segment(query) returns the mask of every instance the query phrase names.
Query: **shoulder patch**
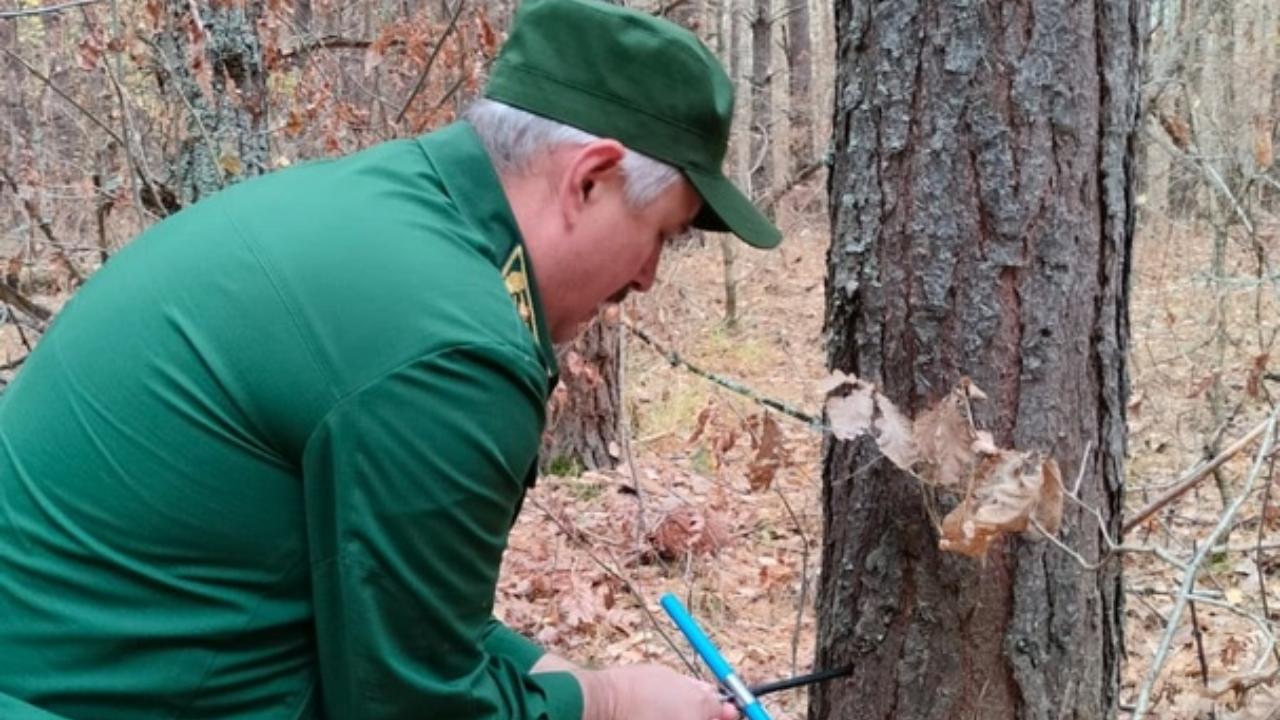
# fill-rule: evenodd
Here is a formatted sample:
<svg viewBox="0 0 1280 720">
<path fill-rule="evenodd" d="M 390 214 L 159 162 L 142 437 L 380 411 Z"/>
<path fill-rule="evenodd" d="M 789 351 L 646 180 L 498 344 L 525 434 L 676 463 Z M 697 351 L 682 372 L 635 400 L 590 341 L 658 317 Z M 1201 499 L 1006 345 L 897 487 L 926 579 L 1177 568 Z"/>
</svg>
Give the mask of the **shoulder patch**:
<svg viewBox="0 0 1280 720">
<path fill-rule="evenodd" d="M 517 313 L 528 329 L 536 345 L 540 344 L 534 305 L 529 285 L 527 264 L 523 245 L 518 242 L 503 266 L 502 273 L 507 291 L 516 307 Z"/>
</svg>

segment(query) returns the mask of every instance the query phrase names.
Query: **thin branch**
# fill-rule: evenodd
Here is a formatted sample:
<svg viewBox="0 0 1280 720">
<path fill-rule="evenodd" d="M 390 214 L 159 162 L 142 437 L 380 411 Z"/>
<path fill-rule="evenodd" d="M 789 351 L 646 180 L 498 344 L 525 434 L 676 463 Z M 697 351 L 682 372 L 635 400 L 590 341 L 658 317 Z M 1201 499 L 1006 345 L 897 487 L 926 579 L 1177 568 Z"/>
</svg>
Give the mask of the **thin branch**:
<svg viewBox="0 0 1280 720">
<path fill-rule="evenodd" d="M 1272 421 L 1266 419 L 1211 460 L 1186 472 L 1163 494 L 1133 515 L 1122 527 L 1122 535 L 1129 532 L 1174 500 L 1181 496 L 1246 447 L 1263 433 Z"/>
<path fill-rule="evenodd" d="M 0 20 L 42 15 L 52 14 L 82 6 L 103 2 L 105 0 L 70 0 L 72 1 L 56 5 L 12 11 L 0 11 Z"/>
<path fill-rule="evenodd" d="M 787 179 L 782 186 L 772 191 L 761 200 L 759 204 L 760 210 L 766 213 L 793 189 L 810 178 L 820 169 L 829 165 L 829 158 L 824 155 L 812 160 Z"/>
<path fill-rule="evenodd" d="M 398 124 L 403 120 L 410 106 L 424 87 L 429 74 L 444 45 L 456 27 L 461 14 L 466 5 L 466 0 L 459 0 L 446 29 L 434 47 L 412 91 L 405 101 L 394 121 Z"/>
<path fill-rule="evenodd" d="M 117 142 L 124 146 L 124 141 L 115 131 L 96 116 L 54 84 L 51 79 L 43 74 L 20 56 L 7 48 L 0 48 L 4 53 L 18 62 L 29 72 L 40 80 L 56 94 L 74 107 Z"/>
<path fill-rule="evenodd" d="M 697 666 L 688 659 L 649 609 L 646 601 L 631 579 L 618 570 L 603 561 L 592 552 L 590 546 L 585 546 L 585 550 L 592 561 L 607 573 L 620 581 L 633 596 L 642 611 L 650 621 L 654 628 L 680 659 L 695 675 L 699 672 Z M 543 505 L 534 497 L 527 497 L 526 501 L 541 511 L 557 525 L 571 542 L 578 536 L 562 519 Z M 611 558 L 616 565 L 621 566 L 610 547 Z"/>
<path fill-rule="evenodd" d="M 1261 473 L 1275 440 L 1275 430 L 1280 408 L 1276 408 L 1263 425 L 1264 437 L 1242 491 L 1238 494 L 1187 566 L 1180 587 L 1179 596 L 1172 611 L 1149 671 L 1141 687 L 1132 720 L 1143 720 L 1148 711 L 1154 686 L 1163 668 L 1183 613 L 1193 595 L 1195 582 L 1201 565 L 1210 553 L 1218 538 L 1226 532 L 1233 522 L 1236 515 L 1252 491 Z"/>
<path fill-rule="evenodd" d="M 647 532 L 645 525 L 645 491 L 641 484 L 635 465 L 632 451 L 631 432 L 627 402 L 619 402 L 620 415 L 619 422 L 622 452 L 630 474 L 637 502 L 637 510 L 634 543 L 636 547 L 640 547 Z M 627 344 L 625 335 L 618 332 L 618 387 L 626 387 L 626 364 Z"/>
<path fill-rule="evenodd" d="M 308 54 L 319 49 L 366 49 L 373 45 L 373 41 L 361 38 L 355 38 L 334 34 L 329 34 L 302 40 L 294 47 L 288 48 L 282 51 L 280 57 L 284 59 L 292 59 L 297 56 Z M 388 47 L 403 45 L 404 41 L 396 39 L 388 43 Z"/>
<path fill-rule="evenodd" d="M 1255 568 L 1258 578 L 1263 617 L 1267 618 L 1271 617 L 1267 594 L 1266 575 L 1262 561 L 1262 549 L 1264 533 L 1266 528 L 1272 486 L 1274 481 L 1275 457 L 1274 453 L 1269 462 L 1268 476 L 1265 487 L 1259 521 L 1258 531 L 1253 556 Z M 1280 663 L 1280 649 L 1273 648 L 1276 659 Z"/>
<path fill-rule="evenodd" d="M 51 221 L 41 212 L 35 201 L 28 197 L 23 197 L 18 192 L 22 206 L 30 218 L 39 228 L 66 268 L 76 286 L 83 284 L 84 279 L 53 232 Z M 17 183 L 4 169 L 0 167 L 0 177 L 17 191 Z M 15 303 L 21 307 L 20 301 Z M 49 317 L 41 317 L 42 321 Z"/>
<path fill-rule="evenodd" d="M 808 576 L 809 540 L 798 517 L 781 489 L 775 485 L 774 489 L 791 519 L 802 542 L 802 566 L 800 595 L 798 600 L 796 618 L 791 641 L 791 675 L 798 675 L 797 662 L 799 641 L 805 606 L 806 606 L 809 581 Z"/>
</svg>

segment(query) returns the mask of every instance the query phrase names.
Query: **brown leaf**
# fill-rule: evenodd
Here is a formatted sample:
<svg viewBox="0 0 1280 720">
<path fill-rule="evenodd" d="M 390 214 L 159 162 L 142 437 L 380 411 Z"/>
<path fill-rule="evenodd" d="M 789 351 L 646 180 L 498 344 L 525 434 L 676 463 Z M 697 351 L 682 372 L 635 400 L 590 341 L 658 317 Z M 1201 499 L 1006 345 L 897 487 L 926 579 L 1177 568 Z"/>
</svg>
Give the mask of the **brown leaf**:
<svg viewBox="0 0 1280 720">
<path fill-rule="evenodd" d="M 1266 371 L 1269 358 L 1269 353 L 1263 353 L 1256 356 L 1252 359 L 1250 368 L 1246 382 L 1246 391 L 1249 397 L 1256 399 L 1261 395 L 1261 380 Z"/>
<path fill-rule="evenodd" d="M 700 412 L 697 418 L 695 430 L 691 435 L 686 442 L 691 445 L 699 440 L 705 432 L 707 425 L 713 414 L 713 405 L 706 405 Z"/>
<path fill-rule="evenodd" d="M 783 463 L 785 452 L 782 441 L 781 431 L 777 423 L 769 413 L 762 414 L 760 437 L 755 454 L 748 467 L 747 476 L 750 489 L 754 492 L 763 492 L 769 489 L 778 470 Z"/>
<path fill-rule="evenodd" d="M 921 458 L 917 468 L 919 476 L 928 484 L 945 487 L 962 487 L 971 474 L 978 457 L 978 450 L 994 449 L 988 433 L 981 441 L 971 421 L 970 397 L 979 397 L 970 390 L 981 392 L 966 379 L 941 401 L 915 419 L 913 429 L 914 442 Z"/>
<path fill-rule="evenodd" d="M 1055 461 L 1042 459 L 1039 454 L 1005 450 L 982 458 L 967 497 L 943 519 L 940 546 L 943 550 L 975 556 L 985 555 L 992 541 L 1005 533 L 1025 531 L 1030 526 L 1029 519 L 1034 516 L 1047 531 L 1056 533 L 1060 524 L 1062 496 L 1060 474 Z"/>
<path fill-rule="evenodd" d="M 728 532 L 722 521 L 717 517 L 705 514 L 688 506 L 681 506 L 667 514 L 648 536 L 650 542 L 659 556 L 667 560 L 676 560 L 688 555 L 701 556 L 717 553 L 728 541 Z"/>
<path fill-rule="evenodd" d="M 91 71 L 96 69 L 104 53 L 104 49 L 100 39 L 96 33 L 90 33 L 83 38 L 78 45 L 77 61 L 80 68 L 86 71 Z"/>
<path fill-rule="evenodd" d="M 487 19 L 484 12 L 477 10 L 476 15 L 477 24 L 479 28 L 480 42 L 485 55 L 491 57 L 495 52 L 498 44 L 497 37 Z"/>
<path fill-rule="evenodd" d="M 1216 372 L 1210 372 L 1194 383 L 1192 387 L 1188 392 L 1186 396 L 1187 399 L 1193 399 L 1203 394 L 1213 383 L 1216 377 Z"/>
<path fill-rule="evenodd" d="M 1254 158 L 1258 172 L 1266 172 L 1274 162 L 1274 151 L 1272 139 L 1273 129 L 1265 116 L 1260 115 L 1254 118 Z"/>
<path fill-rule="evenodd" d="M 575 576 L 571 581 L 570 589 L 561 596 L 558 603 L 565 624 L 571 629 L 587 628 L 595 625 L 598 619 L 604 615 L 605 609 L 595 590 L 589 583 Z"/>
<path fill-rule="evenodd" d="M 301 135 L 305 128 L 305 123 L 302 115 L 296 108 L 291 108 L 288 112 L 287 122 L 284 129 L 285 133 L 288 137 L 295 138 Z"/>
<path fill-rule="evenodd" d="M 1191 134 L 1190 127 L 1186 121 L 1179 117 L 1166 113 L 1162 112 L 1158 114 L 1158 118 L 1162 126 L 1178 149 L 1185 151 L 1190 147 L 1191 139 Z"/>
<path fill-rule="evenodd" d="M 717 467 L 723 466 L 725 457 L 730 450 L 735 446 L 738 435 L 738 431 L 733 428 L 728 428 L 715 437 L 712 443 L 712 452 L 716 460 Z"/>
</svg>

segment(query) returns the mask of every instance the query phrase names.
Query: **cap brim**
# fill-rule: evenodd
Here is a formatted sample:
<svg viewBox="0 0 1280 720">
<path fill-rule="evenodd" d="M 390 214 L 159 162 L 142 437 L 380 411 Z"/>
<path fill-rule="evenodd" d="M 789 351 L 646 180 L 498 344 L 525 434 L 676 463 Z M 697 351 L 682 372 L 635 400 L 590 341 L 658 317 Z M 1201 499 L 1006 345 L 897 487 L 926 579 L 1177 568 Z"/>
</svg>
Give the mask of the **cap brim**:
<svg viewBox="0 0 1280 720">
<path fill-rule="evenodd" d="M 782 238 L 781 232 L 764 214 L 760 212 L 742 192 L 720 173 L 705 173 L 694 170 L 686 170 L 685 174 L 703 200 L 703 206 L 692 223 L 694 227 L 707 230 L 731 232 L 750 245 L 759 248 L 772 248 L 777 246 Z"/>
</svg>

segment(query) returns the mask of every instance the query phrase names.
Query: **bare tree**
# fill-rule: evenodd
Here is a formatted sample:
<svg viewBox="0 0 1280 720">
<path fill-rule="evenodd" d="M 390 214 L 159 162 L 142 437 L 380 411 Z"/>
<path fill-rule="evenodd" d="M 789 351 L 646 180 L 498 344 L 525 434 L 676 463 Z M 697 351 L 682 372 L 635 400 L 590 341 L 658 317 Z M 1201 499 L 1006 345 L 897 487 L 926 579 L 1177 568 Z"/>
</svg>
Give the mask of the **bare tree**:
<svg viewBox="0 0 1280 720">
<path fill-rule="evenodd" d="M 788 170 L 792 175 L 797 174 L 814 158 L 813 117 L 814 111 L 811 86 L 813 72 L 812 65 L 812 41 L 810 27 L 810 14 L 808 0 L 787 0 L 787 53 L 789 88 L 789 106 L 790 160 Z"/>
<path fill-rule="evenodd" d="M 771 0 L 754 0 L 754 13 L 751 19 L 752 72 L 750 80 L 751 88 L 751 129 L 750 162 L 751 193 L 755 197 L 764 197 L 772 188 L 773 175 L 772 66 L 772 38 L 773 22 Z"/>
<path fill-rule="evenodd" d="M 1062 464 L 1065 478 L 1081 477 L 1080 494 L 1117 537 L 1124 471 L 1128 276 L 1134 216 L 1132 155 L 1139 112 L 1140 47 L 1146 24 L 1144 0 L 1037 0 L 1020 4 L 975 4 L 961 0 L 840 4 L 835 156 L 830 202 L 834 226 L 826 283 L 829 366 L 872 380 L 898 405 L 919 412 L 967 375 L 991 397 L 975 410 L 1001 446 L 1048 451 Z M 1117 713 L 1122 626 L 1121 568 L 1112 562 L 1093 572 L 1050 544 L 1007 539 L 983 562 L 942 554 L 921 486 L 880 460 L 869 444 L 833 440 L 824 449 L 824 554 L 819 595 L 818 666 L 855 665 L 852 678 L 816 690 L 811 718 L 1037 718 L 1114 718 Z M 1064 517 L 1064 539 L 1093 561 L 1104 545 L 1093 514 L 1071 506 Z M 955 499 L 942 497 L 934 511 L 946 512 Z"/>
</svg>

